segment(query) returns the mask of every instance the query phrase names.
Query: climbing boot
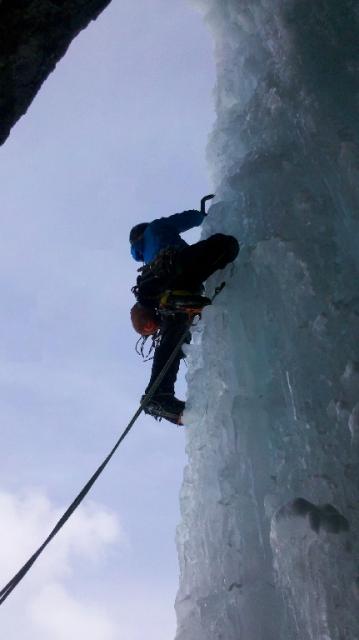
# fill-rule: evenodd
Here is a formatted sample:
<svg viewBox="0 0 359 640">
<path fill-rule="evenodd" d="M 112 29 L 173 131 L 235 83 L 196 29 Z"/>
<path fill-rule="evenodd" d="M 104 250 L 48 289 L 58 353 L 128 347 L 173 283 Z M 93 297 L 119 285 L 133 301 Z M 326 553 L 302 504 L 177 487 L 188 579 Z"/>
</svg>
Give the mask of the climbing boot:
<svg viewBox="0 0 359 640">
<path fill-rule="evenodd" d="M 158 392 L 153 396 L 145 407 L 143 411 L 159 420 L 165 419 L 175 424 L 180 425 L 182 424 L 181 418 L 185 407 L 185 402 L 178 399 L 171 393 Z M 145 401 L 146 396 L 145 395 L 141 398 L 141 402 Z"/>
</svg>

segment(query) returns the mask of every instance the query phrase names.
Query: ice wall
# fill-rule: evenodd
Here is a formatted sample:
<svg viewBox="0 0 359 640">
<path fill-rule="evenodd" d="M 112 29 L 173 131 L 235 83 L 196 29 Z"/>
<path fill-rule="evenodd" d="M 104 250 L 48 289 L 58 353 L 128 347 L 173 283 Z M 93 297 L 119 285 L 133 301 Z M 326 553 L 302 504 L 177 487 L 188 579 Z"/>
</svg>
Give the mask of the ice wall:
<svg viewBox="0 0 359 640">
<path fill-rule="evenodd" d="M 217 199 L 206 222 L 204 235 L 220 230 L 237 235 L 243 245 L 237 264 L 208 283 L 210 291 L 225 276 L 228 285 L 196 330 L 189 352 L 187 431 L 188 461 L 181 494 L 182 520 L 177 533 L 181 576 L 176 606 L 178 617 L 177 640 L 359 640 L 359 250 L 359 138 L 358 123 L 359 91 L 359 2 L 346 0 L 196 0 L 215 36 L 218 77 L 216 90 L 217 120 L 208 148 Z"/>
</svg>

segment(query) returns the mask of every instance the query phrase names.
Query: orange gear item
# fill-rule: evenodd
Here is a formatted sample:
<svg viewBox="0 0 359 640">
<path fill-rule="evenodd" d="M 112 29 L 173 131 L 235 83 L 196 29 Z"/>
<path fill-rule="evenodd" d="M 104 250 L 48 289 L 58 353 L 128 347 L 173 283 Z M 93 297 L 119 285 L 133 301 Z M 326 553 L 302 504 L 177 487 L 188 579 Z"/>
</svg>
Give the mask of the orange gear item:
<svg viewBox="0 0 359 640">
<path fill-rule="evenodd" d="M 204 307 L 211 304 L 211 300 L 201 293 L 197 293 L 184 290 L 174 290 L 172 291 L 166 291 L 160 299 L 160 310 L 187 313 L 190 318 L 192 318 L 197 315 L 201 315 Z"/>
<path fill-rule="evenodd" d="M 158 330 L 160 325 L 158 317 L 155 311 L 151 308 L 145 307 L 139 303 L 136 303 L 131 310 L 131 318 L 132 324 L 136 332 L 143 336 L 149 336 L 154 334 Z"/>
</svg>

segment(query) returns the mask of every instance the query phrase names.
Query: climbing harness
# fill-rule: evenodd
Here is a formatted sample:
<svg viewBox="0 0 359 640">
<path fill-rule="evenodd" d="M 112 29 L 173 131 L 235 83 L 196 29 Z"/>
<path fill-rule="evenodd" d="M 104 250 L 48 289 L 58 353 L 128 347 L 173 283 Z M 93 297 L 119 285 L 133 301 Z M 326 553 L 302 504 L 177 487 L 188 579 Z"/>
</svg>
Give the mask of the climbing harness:
<svg viewBox="0 0 359 640">
<path fill-rule="evenodd" d="M 166 290 L 160 298 L 158 307 L 161 314 L 168 312 L 173 314 L 178 313 L 186 313 L 189 315 L 201 315 L 204 307 L 209 305 L 213 302 L 207 297 L 200 292 L 196 293 L 185 290 Z"/>
<path fill-rule="evenodd" d="M 96 481 L 112 458 L 122 442 L 130 431 L 140 415 L 152 398 L 175 359 L 185 340 L 194 318 L 193 315 L 188 321 L 182 335 L 163 368 L 145 396 L 144 395 L 137 410 L 110 452 L 82 489 L 56 524 L 46 539 L 35 552 L 21 568 L 0 591 L 0 605 L 3 604 L 10 594 L 25 576 L 42 553 L 52 540 L 66 523 L 77 508 L 82 502 Z M 211 303 L 225 286 L 225 281 L 220 286 L 216 288 Z"/>
</svg>

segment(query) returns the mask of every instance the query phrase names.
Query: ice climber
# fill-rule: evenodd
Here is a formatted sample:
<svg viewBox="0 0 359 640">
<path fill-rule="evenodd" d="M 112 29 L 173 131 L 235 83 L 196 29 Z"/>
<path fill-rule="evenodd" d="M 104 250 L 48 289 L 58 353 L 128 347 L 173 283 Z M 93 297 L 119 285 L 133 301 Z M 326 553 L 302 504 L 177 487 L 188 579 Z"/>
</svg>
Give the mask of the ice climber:
<svg viewBox="0 0 359 640">
<path fill-rule="evenodd" d="M 203 284 L 217 269 L 222 269 L 236 258 L 239 250 L 239 243 L 233 236 L 217 233 L 190 246 L 181 238 L 180 234 L 202 223 L 206 215 L 205 202 L 215 196 L 211 195 L 204 197 L 201 202 L 201 210 L 190 210 L 136 225 L 130 231 L 131 256 L 137 261 L 144 263 L 137 280 L 137 284 L 133 289 L 137 301 L 131 310 L 131 319 L 135 330 L 143 336 L 155 336 L 155 347 L 150 381 L 145 391 L 145 396 L 160 373 L 189 325 L 189 313 L 202 308 L 211 301 L 203 295 Z M 181 419 L 185 406 L 185 402 L 175 397 L 174 387 L 180 363 L 183 353 L 180 351 L 143 411 L 159 419 L 164 418 L 176 424 L 182 424 Z M 190 331 L 185 341 L 190 342 Z"/>
</svg>

